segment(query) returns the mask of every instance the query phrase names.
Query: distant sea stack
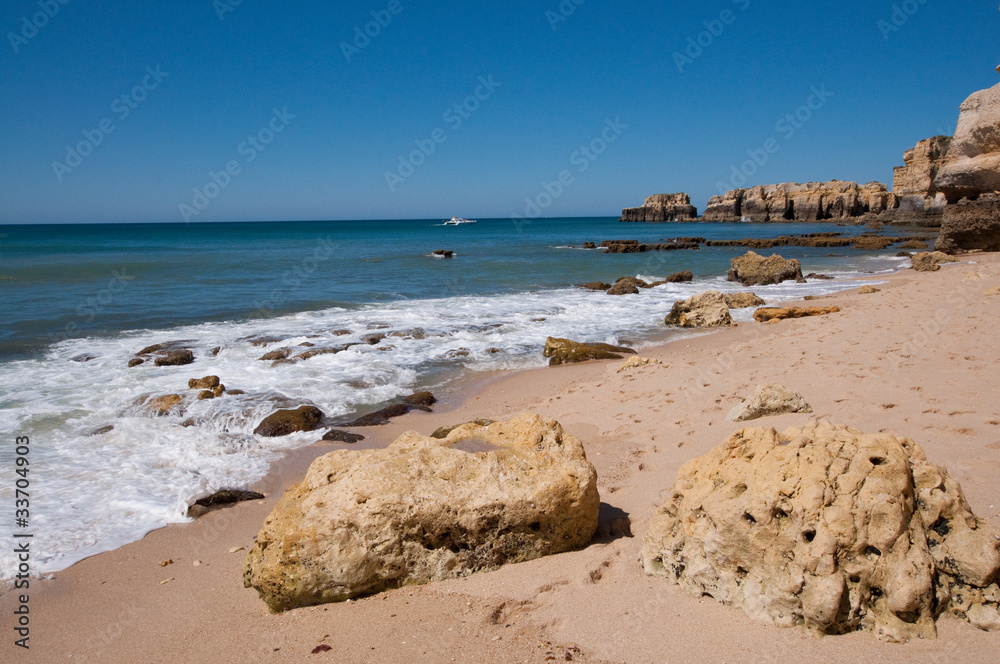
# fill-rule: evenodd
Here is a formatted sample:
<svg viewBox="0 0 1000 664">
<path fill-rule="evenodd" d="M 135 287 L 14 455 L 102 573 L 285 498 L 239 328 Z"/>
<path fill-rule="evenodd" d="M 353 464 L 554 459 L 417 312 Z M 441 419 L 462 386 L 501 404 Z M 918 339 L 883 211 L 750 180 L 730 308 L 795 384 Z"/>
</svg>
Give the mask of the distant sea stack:
<svg viewBox="0 0 1000 664">
<path fill-rule="evenodd" d="M 736 189 L 710 199 L 704 215 L 704 221 L 721 222 L 747 221 L 756 222 L 775 222 L 841 220 L 881 213 L 889 207 L 890 195 L 885 184 L 874 182 L 865 185 L 835 180 L 830 182 L 801 184 L 795 183 L 757 186 L 749 189 Z"/>
<path fill-rule="evenodd" d="M 675 194 L 661 194 L 647 197 L 643 206 L 636 208 L 627 208 L 623 210 L 620 222 L 667 222 L 690 221 L 696 220 L 698 216 L 696 207 L 692 206 L 689 195 L 681 193 Z"/>
</svg>

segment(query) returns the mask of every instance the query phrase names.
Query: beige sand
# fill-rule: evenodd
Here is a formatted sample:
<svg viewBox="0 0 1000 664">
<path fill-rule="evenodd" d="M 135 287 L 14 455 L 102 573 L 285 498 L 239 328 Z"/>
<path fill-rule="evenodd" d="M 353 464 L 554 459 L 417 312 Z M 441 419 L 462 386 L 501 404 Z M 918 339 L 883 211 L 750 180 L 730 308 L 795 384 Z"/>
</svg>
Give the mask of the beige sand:
<svg viewBox="0 0 1000 664">
<path fill-rule="evenodd" d="M 12 643 L 14 592 L 0 594 L 0 660 L 51 662 L 543 662 L 547 661 L 626 662 L 1000 662 L 1000 634 L 988 634 L 955 620 L 941 620 L 938 640 L 889 646 L 864 633 L 818 639 L 799 631 L 763 626 L 710 599 L 692 599 L 662 580 L 645 577 L 638 562 L 639 537 L 599 541 L 582 550 L 463 579 L 389 592 L 353 602 L 269 615 L 254 591 L 242 588 L 241 568 L 246 548 L 285 485 L 300 478 L 311 457 L 342 446 L 318 445 L 295 454 L 258 487 L 269 499 L 214 512 L 192 524 L 166 528 L 122 549 L 91 558 L 32 587 L 32 648 L 27 658 Z M 779 382 L 804 395 L 816 413 L 773 417 L 751 423 L 782 428 L 818 417 L 853 425 L 867 432 L 886 431 L 911 437 L 960 481 L 975 513 L 1000 524 L 1000 385 L 996 334 L 1000 318 L 1000 296 L 983 293 L 1000 285 L 1000 255 L 973 255 L 974 264 L 948 265 L 936 273 L 895 275 L 872 296 L 849 291 L 811 304 L 842 306 L 842 313 L 769 325 L 746 323 L 735 329 L 642 352 L 664 363 L 618 374 L 619 361 L 523 372 L 492 381 L 455 410 L 412 414 L 384 427 L 365 431 L 383 445 L 407 428 L 423 432 L 480 417 L 500 419 L 531 410 L 555 418 L 584 442 L 599 473 L 603 521 L 627 512 L 637 535 L 670 489 L 680 464 L 713 448 L 741 425 L 725 422 L 726 413 L 759 383 Z M 321 643 L 332 650 L 310 654 Z"/>
</svg>

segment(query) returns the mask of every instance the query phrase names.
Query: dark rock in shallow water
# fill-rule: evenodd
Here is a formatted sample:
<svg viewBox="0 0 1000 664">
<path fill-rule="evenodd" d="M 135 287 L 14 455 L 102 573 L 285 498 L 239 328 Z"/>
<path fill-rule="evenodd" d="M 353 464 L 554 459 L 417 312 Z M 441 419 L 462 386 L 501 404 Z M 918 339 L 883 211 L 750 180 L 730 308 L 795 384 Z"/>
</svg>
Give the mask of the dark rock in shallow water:
<svg viewBox="0 0 1000 664">
<path fill-rule="evenodd" d="M 111 432 L 115 429 L 114 425 L 109 424 L 99 427 L 94 428 L 85 433 L 86 436 L 96 436 Z"/>
<path fill-rule="evenodd" d="M 71 361 L 81 363 L 88 362 L 98 358 L 96 355 L 85 353 L 71 358 Z"/>
<path fill-rule="evenodd" d="M 832 280 L 835 278 L 830 276 L 821 274 L 811 273 L 805 276 L 806 279 L 823 280 Z"/>
<path fill-rule="evenodd" d="M 693 281 L 693 273 L 689 271 L 684 271 L 671 274 L 665 279 L 651 284 L 653 287 L 669 283 L 689 283 Z"/>
<path fill-rule="evenodd" d="M 156 357 L 154 364 L 157 366 L 182 366 L 194 363 L 195 357 L 192 351 L 188 350 L 175 350 Z"/>
<path fill-rule="evenodd" d="M 385 339 L 387 335 L 383 333 L 374 333 L 372 334 L 367 334 L 361 337 L 362 341 L 371 345 L 376 345 Z"/>
<path fill-rule="evenodd" d="M 431 412 L 430 406 L 437 402 L 436 398 L 429 392 L 419 392 L 404 398 L 400 402 L 361 417 L 351 422 L 339 424 L 338 426 L 349 427 L 358 427 L 381 426 L 389 423 L 391 418 L 402 416 L 415 409 L 427 412 Z"/>
<path fill-rule="evenodd" d="M 128 367 L 131 368 L 144 364 L 145 360 L 141 358 L 135 357 L 137 358 L 131 358 L 128 363 Z"/>
<path fill-rule="evenodd" d="M 437 400 L 431 392 L 424 391 L 405 397 L 402 402 L 415 408 L 424 409 L 429 411 L 431 406 L 435 404 Z"/>
<path fill-rule="evenodd" d="M 444 258 L 453 258 L 455 254 L 453 250 L 435 250 L 433 253 L 434 256 Z"/>
<path fill-rule="evenodd" d="M 359 427 L 380 426 L 389 424 L 391 418 L 398 417 L 409 413 L 412 407 L 407 404 L 398 403 L 361 417 L 351 422 L 341 424 L 338 426 L 351 427 Z"/>
<path fill-rule="evenodd" d="M 583 246 L 584 249 L 595 249 L 597 245 L 593 242 L 585 242 Z"/>
<path fill-rule="evenodd" d="M 217 376 L 207 376 L 199 379 L 190 379 L 188 382 L 189 389 L 213 390 L 221 385 L 221 379 Z"/>
<path fill-rule="evenodd" d="M 194 505 L 205 507 L 212 507 L 231 504 L 247 501 L 265 499 L 264 495 L 253 491 L 233 490 L 222 490 L 208 497 L 197 500 Z"/>
<path fill-rule="evenodd" d="M 596 291 L 606 291 L 613 287 L 609 284 L 601 282 L 590 282 L 585 284 L 581 284 L 579 287 L 589 290 Z"/>
<path fill-rule="evenodd" d="M 218 356 L 221 351 L 221 347 L 218 347 L 218 346 L 213 348 L 210 352 L 211 356 L 215 357 Z"/>
<path fill-rule="evenodd" d="M 192 343 L 192 340 L 177 340 L 179 341 L 164 342 L 164 343 L 148 346 L 136 353 L 136 356 L 145 356 L 162 353 L 167 351 L 180 350 L 185 349 L 186 345 Z"/>
<path fill-rule="evenodd" d="M 266 437 L 279 437 L 298 432 L 312 431 L 318 428 L 324 417 L 323 411 L 314 406 L 302 406 L 296 410 L 280 410 L 265 418 L 255 430 L 254 434 Z"/>
<path fill-rule="evenodd" d="M 275 361 L 287 359 L 292 354 L 292 349 L 288 348 L 284 348 L 269 352 L 259 358 L 258 361 Z"/>
<path fill-rule="evenodd" d="M 323 436 L 322 440 L 328 442 L 336 442 L 350 444 L 354 444 L 365 440 L 365 436 L 338 430 L 330 430 Z"/>
</svg>

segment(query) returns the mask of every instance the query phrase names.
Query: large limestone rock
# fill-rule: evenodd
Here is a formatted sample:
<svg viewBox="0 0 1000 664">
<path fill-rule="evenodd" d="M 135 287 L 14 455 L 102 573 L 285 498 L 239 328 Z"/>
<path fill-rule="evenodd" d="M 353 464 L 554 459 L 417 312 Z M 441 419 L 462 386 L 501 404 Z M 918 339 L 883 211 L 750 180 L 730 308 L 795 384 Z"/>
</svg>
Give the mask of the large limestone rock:
<svg viewBox="0 0 1000 664">
<path fill-rule="evenodd" d="M 620 221 L 625 222 L 669 222 L 693 220 L 697 218 L 697 209 L 691 205 L 690 195 L 682 193 L 677 194 L 664 194 L 647 197 L 643 206 L 638 208 L 625 208 Z"/>
<path fill-rule="evenodd" d="M 724 296 L 718 291 L 708 291 L 687 299 L 675 302 L 670 313 L 665 318 L 665 325 L 687 328 L 708 327 L 732 327 L 737 326 L 730 315 L 730 309 Z"/>
<path fill-rule="evenodd" d="M 1000 251 L 1000 195 L 984 195 L 975 200 L 963 200 L 954 205 L 950 205 L 945 209 L 941 232 L 936 244 L 937 251 L 950 252 L 969 250 Z"/>
<path fill-rule="evenodd" d="M 744 286 L 767 285 L 780 283 L 789 280 L 794 280 L 800 283 L 805 283 L 800 262 L 796 259 L 787 260 L 776 254 L 765 258 L 754 252 L 750 251 L 743 256 L 732 259 L 732 266 L 727 277 L 728 281 L 740 282 Z"/>
<path fill-rule="evenodd" d="M 245 561 L 244 585 L 256 588 L 271 611 L 345 600 L 390 588 L 463 576 L 586 546 L 597 529 L 599 504 L 596 473 L 578 439 L 565 433 L 557 422 L 534 415 L 524 415 L 506 423 L 461 425 L 439 440 L 408 431 L 385 450 L 337 451 L 315 460 L 302 483 L 290 487 L 266 521 Z"/>
<path fill-rule="evenodd" d="M 758 419 L 762 417 L 793 413 L 813 413 L 812 408 L 801 395 L 781 385 L 759 385 L 752 395 L 730 411 L 726 419 L 735 422 L 740 422 Z"/>
<path fill-rule="evenodd" d="M 788 183 L 758 186 L 748 189 L 736 189 L 710 199 L 704 214 L 704 221 L 741 221 L 764 222 L 813 221 L 832 219 L 845 219 L 881 213 L 889 207 L 890 195 L 885 184 L 874 182 L 863 185 L 857 183 L 834 180 L 820 183 Z"/>
<path fill-rule="evenodd" d="M 936 188 L 945 194 L 950 203 L 956 203 L 963 197 L 975 197 L 985 193 L 1000 192 L 1000 84 L 991 88 L 974 93 L 961 105 L 958 126 L 947 153 L 946 163 L 939 170 L 934 181 Z"/>
<path fill-rule="evenodd" d="M 556 366 L 564 364 L 585 362 L 591 360 L 616 359 L 622 359 L 622 354 L 636 354 L 636 350 L 625 347 L 619 347 L 602 343 L 583 343 L 565 339 L 549 337 L 546 342 L 543 356 L 550 359 L 549 366 Z"/>
<path fill-rule="evenodd" d="M 920 447 L 912 441 L 887 435 L 868 435 L 849 427 L 816 422 L 780 434 L 770 427 L 736 431 L 722 446 L 680 468 L 671 499 L 654 514 L 644 535 L 641 560 L 647 574 L 663 577 L 697 598 L 706 595 L 743 610 L 754 620 L 784 627 L 801 625 L 819 634 L 838 634 L 865 628 L 888 642 L 936 637 L 935 618 L 947 611 L 989 629 L 999 600 L 1000 530 L 972 514 L 960 487 L 944 469 L 929 463 Z"/>
</svg>

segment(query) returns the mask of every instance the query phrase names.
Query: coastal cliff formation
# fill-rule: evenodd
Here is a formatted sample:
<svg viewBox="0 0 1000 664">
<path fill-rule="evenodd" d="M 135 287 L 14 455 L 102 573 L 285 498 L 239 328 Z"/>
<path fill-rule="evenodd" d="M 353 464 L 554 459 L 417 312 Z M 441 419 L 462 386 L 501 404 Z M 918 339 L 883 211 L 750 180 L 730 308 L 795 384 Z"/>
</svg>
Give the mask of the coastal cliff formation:
<svg viewBox="0 0 1000 664">
<path fill-rule="evenodd" d="M 624 209 L 621 220 L 623 222 L 670 222 L 694 220 L 698 217 L 697 210 L 691 203 L 689 195 L 682 193 L 676 194 L 661 194 L 647 197 L 642 207 Z"/>
<path fill-rule="evenodd" d="M 878 214 L 888 209 L 891 197 L 885 185 L 875 182 L 859 186 L 857 182 L 833 181 L 821 183 L 788 183 L 758 186 L 748 189 L 736 189 L 710 199 L 703 218 L 706 221 L 728 222 L 737 221 L 767 222 L 816 221 L 853 218 L 869 214 Z"/>
<path fill-rule="evenodd" d="M 944 164 L 952 139 L 945 135 L 920 141 L 913 149 L 904 152 L 904 166 L 894 168 L 894 182 L 891 205 L 892 210 L 890 214 L 896 223 L 907 223 L 939 225 L 947 202 L 945 195 L 936 188 L 934 182 L 940 169 Z"/>
</svg>

